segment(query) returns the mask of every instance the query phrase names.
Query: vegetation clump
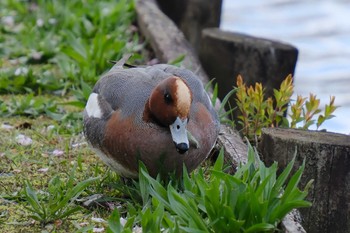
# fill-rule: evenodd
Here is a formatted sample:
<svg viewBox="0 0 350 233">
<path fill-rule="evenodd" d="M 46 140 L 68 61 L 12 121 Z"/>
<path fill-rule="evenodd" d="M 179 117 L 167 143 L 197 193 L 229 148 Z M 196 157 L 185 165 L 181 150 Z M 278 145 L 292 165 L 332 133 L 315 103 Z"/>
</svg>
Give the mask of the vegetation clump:
<svg viewBox="0 0 350 233">
<path fill-rule="evenodd" d="M 294 158 L 278 177 L 277 172 L 277 164 L 275 163 L 270 167 L 266 167 L 252 147 L 249 145 L 248 163 L 240 166 L 234 175 L 225 173 L 223 154 L 222 149 L 215 165 L 206 172 L 201 168 L 189 175 L 185 169 L 180 183 L 163 183 L 149 176 L 145 168 L 141 167 L 138 185 L 139 191 L 142 201 L 142 208 L 127 212 L 127 223 L 121 224 L 119 212 L 115 210 L 109 221 L 109 229 L 113 232 L 131 232 L 135 226 L 139 226 L 146 232 L 161 232 L 163 228 L 170 232 L 274 232 L 285 215 L 295 208 L 308 207 L 312 204 L 305 200 L 312 181 L 307 184 L 304 191 L 299 190 L 298 186 L 304 167 L 304 163 L 294 174 L 290 174 L 294 164 Z"/>
<path fill-rule="evenodd" d="M 334 102 L 336 97 L 332 96 L 331 95 L 329 104 L 326 104 L 323 110 L 323 114 L 320 105 L 320 99 L 317 99 L 316 95 L 312 94 L 307 98 L 298 95 L 295 101 L 292 100 L 293 91 L 294 87 L 292 81 L 292 77 L 290 74 L 281 84 L 279 89 L 274 89 L 274 96 L 266 98 L 263 87 L 261 83 L 257 83 L 253 86 L 246 87 L 241 76 L 237 76 L 237 87 L 235 90 L 237 107 L 239 112 L 238 116 L 237 123 L 242 126 L 242 134 L 252 140 L 261 135 L 261 128 L 275 127 L 298 128 L 306 129 L 315 124 L 318 130 L 325 121 L 334 117 L 333 114 L 337 107 Z M 290 108 L 290 113 L 287 113 L 288 108 Z"/>
</svg>

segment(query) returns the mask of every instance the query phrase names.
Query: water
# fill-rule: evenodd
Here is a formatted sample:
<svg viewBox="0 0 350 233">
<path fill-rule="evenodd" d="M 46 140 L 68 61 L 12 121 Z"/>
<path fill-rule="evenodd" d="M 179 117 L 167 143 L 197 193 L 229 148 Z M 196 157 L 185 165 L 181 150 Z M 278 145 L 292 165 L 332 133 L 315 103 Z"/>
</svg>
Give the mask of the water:
<svg viewBox="0 0 350 233">
<path fill-rule="evenodd" d="M 335 101 L 336 105 L 340 106 L 335 112 L 336 117 L 324 123 L 321 127 L 327 129 L 327 131 L 350 134 L 350 0 L 265 0 L 267 1 L 255 0 L 240 1 L 232 0 L 224 0 L 222 10 L 221 29 L 226 30 L 245 33 L 253 36 L 262 37 L 289 43 L 295 46 L 299 49 L 299 55 L 295 75 L 295 92 L 294 96 L 299 95 L 306 97 L 311 93 L 316 94 L 321 100 L 321 106 L 327 104 L 331 95 L 336 97 Z"/>
</svg>

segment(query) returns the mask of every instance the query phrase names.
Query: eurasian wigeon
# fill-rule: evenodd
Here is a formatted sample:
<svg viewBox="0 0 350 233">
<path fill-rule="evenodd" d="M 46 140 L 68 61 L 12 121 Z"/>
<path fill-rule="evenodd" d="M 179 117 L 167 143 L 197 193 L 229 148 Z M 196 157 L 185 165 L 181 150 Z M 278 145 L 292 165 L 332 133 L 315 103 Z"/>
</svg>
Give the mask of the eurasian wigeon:
<svg viewBox="0 0 350 233">
<path fill-rule="evenodd" d="M 201 82 L 195 74 L 188 70 L 165 64 L 161 64 L 145 67 L 123 69 L 123 61 L 118 63 L 98 80 L 87 102 L 84 112 L 84 132 L 86 139 L 102 160 L 123 177 L 136 178 L 138 174 L 139 159 L 143 162 L 151 175 L 156 176 L 159 172 L 163 175 L 173 172 L 181 174 L 184 163 L 189 172 L 194 169 L 208 156 L 216 141 L 219 130 L 219 119 Z"/>
</svg>

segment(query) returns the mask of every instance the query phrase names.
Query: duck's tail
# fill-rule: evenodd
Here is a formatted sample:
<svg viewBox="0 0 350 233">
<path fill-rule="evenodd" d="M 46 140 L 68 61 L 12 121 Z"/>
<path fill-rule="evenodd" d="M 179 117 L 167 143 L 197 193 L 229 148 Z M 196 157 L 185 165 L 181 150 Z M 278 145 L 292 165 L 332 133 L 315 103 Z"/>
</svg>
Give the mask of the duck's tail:
<svg viewBox="0 0 350 233">
<path fill-rule="evenodd" d="M 108 62 L 110 62 L 114 64 L 114 65 L 111 69 L 110 71 L 117 69 L 120 69 L 124 67 L 122 66 L 126 66 L 130 68 L 131 67 L 135 67 L 126 63 L 128 60 L 132 55 L 133 54 L 127 53 L 129 54 L 124 54 L 122 58 L 118 61 L 114 61 L 112 60 Z"/>
</svg>

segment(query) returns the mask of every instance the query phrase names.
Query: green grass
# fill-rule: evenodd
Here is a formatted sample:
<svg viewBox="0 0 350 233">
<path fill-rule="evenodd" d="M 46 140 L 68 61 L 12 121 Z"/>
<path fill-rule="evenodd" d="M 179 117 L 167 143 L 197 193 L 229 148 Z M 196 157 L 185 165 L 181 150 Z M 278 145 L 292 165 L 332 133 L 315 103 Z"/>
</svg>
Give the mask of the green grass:
<svg viewBox="0 0 350 233">
<path fill-rule="evenodd" d="M 248 164 L 241 166 L 235 175 L 224 174 L 222 152 L 214 166 L 207 169 L 201 168 L 189 175 L 185 170 L 183 179 L 178 180 L 170 179 L 166 182 L 151 178 L 142 166 L 138 181 L 124 181 L 102 163 L 87 145 L 82 135 L 82 109 L 97 78 L 113 65 L 108 60 L 118 60 L 124 53 L 133 53 L 130 63 L 144 64 L 149 53 L 144 47 L 136 28 L 133 24 L 135 20 L 134 3 L 128 0 L 84 1 L 69 1 L 41 0 L 35 1 L 3 0 L 0 9 L 0 161 L 0 223 L 3 232 L 95 232 L 103 229 L 109 232 L 129 232 L 141 226 L 144 232 L 158 232 L 168 228 L 170 232 L 254 232 L 275 229 L 283 216 L 292 208 L 310 206 L 304 200 L 308 187 L 302 192 L 297 187 L 303 166 L 287 181 L 287 177 L 293 165 L 293 161 L 280 176 L 276 175 L 277 165 L 267 168 L 258 158 L 254 150 L 250 149 Z M 224 112 L 221 106 L 220 115 L 223 121 L 229 112 Z M 172 63 L 181 64 L 183 55 Z M 126 219 L 124 224 L 119 223 L 121 218 Z"/>
<path fill-rule="evenodd" d="M 93 85 L 102 73 L 112 66 L 109 60 L 118 60 L 125 53 L 133 53 L 133 63 L 144 62 L 143 55 L 143 44 L 140 43 L 139 34 L 135 32 L 135 28 L 132 24 L 135 19 L 134 5 L 132 1 L 125 0 L 113 1 L 58 1 L 52 0 L 24 1 L 6 0 L 1 3 L 0 15 L 2 23 L 0 25 L 0 94 L 28 94 L 32 93 L 36 95 L 47 94 L 61 96 L 71 95 L 74 99 L 73 104 L 83 107 Z M 2 103 L 1 109 L 5 111 L 6 103 Z M 3 113 L 11 116 L 11 111 Z"/>
<path fill-rule="evenodd" d="M 235 175 L 230 175 L 224 172 L 223 153 L 222 149 L 215 164 L 206 172 L 202 167 L 189 175 L 184 168 L 183 178 L 179 181 L 162 182 L 149 176 L 145 168 L 141 167 L 141 172 L 139 176 L 139 181 L 136 185 L 142 200 L 142 206 L 133 203 L 127 213 L 127 222 L 124 226 L 119 222 L 120 214 L 115 210 L 109 219 L 109 227 L 112 232 L 130 232 L 136 226 L 141 226 L 145 232 L 159 232 L 163 229 L 167 229 L 172 232 L 273 232 L 278 229 L 278 225 L 285 215 L 295 208 L 308 207 L 312 204 L 304 200 L 312 182 L 310 181 L 303 192 L 297 187 L 304 168 L 304 163 L 294 174 L 290 174 L 294 164 L 294 158 L 281 174 L 277 177 L 277 164 L 275 163 L 270 167 L 266 167 L 252 147 L 249 145 L 248 163 L 239 167 Z"/>
</svg>

